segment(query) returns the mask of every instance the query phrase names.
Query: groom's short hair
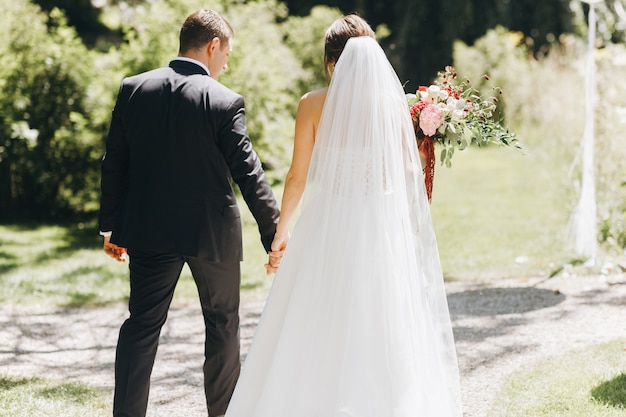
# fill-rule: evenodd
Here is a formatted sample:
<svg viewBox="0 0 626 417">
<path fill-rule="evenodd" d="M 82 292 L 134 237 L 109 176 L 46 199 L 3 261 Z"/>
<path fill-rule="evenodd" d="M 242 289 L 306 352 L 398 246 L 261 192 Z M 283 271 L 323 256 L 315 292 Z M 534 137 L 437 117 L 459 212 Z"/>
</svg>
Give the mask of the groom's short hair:
<svg viewBox="0 0 626 417">
<path fill-rule="evenodd" d="M 201 48 L 217 36 L 223 45 L 229 44 L 231 39 L 234 35 L 232 28 L 228 23 L 220 14 L 215 11 L 207 9 L 201 9 L 189 15 L 181 27 L 179 39 L 180 43 L 179 49 L 179 53 L 183 53 Z"/>
</svg>

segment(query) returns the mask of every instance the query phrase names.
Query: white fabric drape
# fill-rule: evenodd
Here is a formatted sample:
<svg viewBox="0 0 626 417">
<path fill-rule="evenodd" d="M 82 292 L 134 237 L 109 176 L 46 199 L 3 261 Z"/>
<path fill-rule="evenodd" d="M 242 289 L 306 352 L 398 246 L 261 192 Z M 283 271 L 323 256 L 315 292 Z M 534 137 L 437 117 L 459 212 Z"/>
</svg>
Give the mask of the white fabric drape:
<svg viewBox="0 0 626 417">
<path fill-rule="evenodd" d="M 317 132 L 301 213 L 274 282 L 226 417 L 461 417 L 461 412 L 457 361 L 440 264 L 413 130 L 402 86 L 380 46 L 371 37 L 351 38 L 335 67 Z"/>
<path fill-rule="evenodd" d="M 594 2 L 589 2 L 587 53 L 585 89 L 585 125 L 581 143 L 582 165 L 580 198 L 574 211 L 570 227 L 574 235 L 574 248 L 577 254 L 590 258 L 587 262 L 592 266 L 595 262 L 595 258 L 598 246 L 597 225 L 597 208 L 595 186 L 594 148 L 595 134 L 595 69 L 596 16 Z"/>
</svg>

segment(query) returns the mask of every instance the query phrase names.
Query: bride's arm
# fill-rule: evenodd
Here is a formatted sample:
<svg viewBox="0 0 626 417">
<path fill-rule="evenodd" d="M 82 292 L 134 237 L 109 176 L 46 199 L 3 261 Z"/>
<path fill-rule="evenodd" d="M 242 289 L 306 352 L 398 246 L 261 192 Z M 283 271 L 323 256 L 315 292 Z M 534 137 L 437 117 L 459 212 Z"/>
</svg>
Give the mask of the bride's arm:
<svg viewBox="0 0 626 417">
<path fill-rule="evenodd" d="M 321 109 L 319 94 L 308 93 L 301 98 L 296 115 L 294 144 L 292 162 L 286 178 L 281 207 L 281 212 L 275 238 L 272 244 L 272 251 L 281 251 L 285 249 L 289 236 L 289 227 L 293 217 L 304 191 L 314 143 L 315 135 Z"/>
</svg>

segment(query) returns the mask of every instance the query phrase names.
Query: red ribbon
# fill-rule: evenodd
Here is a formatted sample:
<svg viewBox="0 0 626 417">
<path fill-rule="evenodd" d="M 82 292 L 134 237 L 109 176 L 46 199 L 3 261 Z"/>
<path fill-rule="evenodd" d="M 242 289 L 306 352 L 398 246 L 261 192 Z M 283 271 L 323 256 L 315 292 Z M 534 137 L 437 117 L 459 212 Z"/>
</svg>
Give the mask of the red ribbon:
<svg viewBox="0 0 626 417">
<path fill-rule="evenodd" d="M 432 138 L 426 136 L 422 141 L 419 147 L 420 151 L 425 154 L 426 158 L 426 162 L 423 168 L 423 171 L 425 179 L 425 183 L 428 200 L 431 203 L 432 196 L 433 182 L 435 166 L 435 161 L 434 144 Z"/>
</svg>

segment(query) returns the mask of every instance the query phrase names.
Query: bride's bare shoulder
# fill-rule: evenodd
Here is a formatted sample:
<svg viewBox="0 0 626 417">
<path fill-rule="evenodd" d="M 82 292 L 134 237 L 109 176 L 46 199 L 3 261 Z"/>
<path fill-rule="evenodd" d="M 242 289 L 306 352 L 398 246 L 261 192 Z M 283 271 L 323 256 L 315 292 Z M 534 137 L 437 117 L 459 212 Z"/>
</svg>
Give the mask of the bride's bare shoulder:
<svg viewBox="0 0 626 417">
<path fill-rule="evenodd" d="M 314 100 L 317 99 L 322 99 L 322 100 L 326 97 L 328 89 L 328 87 L 325 87 L 320 89 L 311 91 L 306 93 L 302 98 L 309 98 Z"/>
<path fill-rule="evenodd" d="M 321 89 L 312 91 L 305 94 L 301 97 L 296 117 L 297 123 L 304 124 L 311 123 L 316 128 L 320 118 L 324 104 L 328 88 L 323 88 Z"/>
<path fill-rule="evenodd" d="M 323 106 L 327 93 L 328 88 L 326 87 L 321 89 L 312 91 L 305 94 L 301 97 L 300 102 L 300 106 L 306 108 L 310 110 L 321 110 Z"/>
</svg>

